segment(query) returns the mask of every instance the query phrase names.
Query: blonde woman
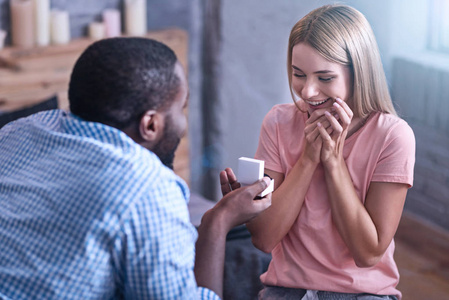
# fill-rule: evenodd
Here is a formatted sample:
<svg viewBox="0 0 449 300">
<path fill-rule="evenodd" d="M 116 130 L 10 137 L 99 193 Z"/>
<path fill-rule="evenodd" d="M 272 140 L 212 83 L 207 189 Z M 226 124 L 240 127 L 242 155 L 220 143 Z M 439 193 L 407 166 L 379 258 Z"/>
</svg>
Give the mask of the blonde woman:
<svg viewBox="0 0 449 300">
<path fill-rule="evenodd" d="M 264 119 L 255 158 L 265 160 L 266 174 L 275 179 L 275 190 L 272 197 L 272 206 L 248 224 L 255 247 L 273 255 L 267 272 L 260 277 L 265 287 L 259 294 L 260 299 L 294 298 L 327 299 L 401 299 L 401 294 L 396 288 L 399 278 L 398 270 L 393 258 L 395 233 L 402 213 L 407 191 L 412 186 L 415 151 L 414 135 L 407 123 L 398 117 L 392 104 L 374 35 L 368 22 L 359 11 L 345 5 L 327 5 L 310 12 L 295 25 L 290 34 L 288 50 L 288 67 L 289 83 L 294 103 L 274 106 Z"/>
</svg>

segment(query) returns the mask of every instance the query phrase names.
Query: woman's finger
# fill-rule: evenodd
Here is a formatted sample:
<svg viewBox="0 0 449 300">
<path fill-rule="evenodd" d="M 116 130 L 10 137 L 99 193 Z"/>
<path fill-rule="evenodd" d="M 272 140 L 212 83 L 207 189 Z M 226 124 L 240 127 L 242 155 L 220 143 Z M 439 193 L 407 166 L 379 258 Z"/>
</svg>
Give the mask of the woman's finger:
<svg viewBox="0 0 449 300">
<path fill-rule="evenodd" d="M 323 141 L 323 143 L 328 143 L 332 141 L 332 139 L 328 132 L 326 130 L 322 125 L 320 122 L 317 124 L 317 128 L 319 132 L 319 134 L 320 136 Z"/>
<path fill-rule="evenodd" d="M 335 110 L 335 111 L 339 116 L 340 121 L 343 128 L 347 128 L 349 125 L 351 121 L 352 117 L 349 116 L 343 108 L 338 102 L 334 102 L 333 106 Z"/>
<path fill-rule="evenodd" d="M 328 111 L 332 108 L 326 107 L 328 108 L 322 108 L 314 110 L 314 111 L 310 116 L 307 121 L 309 123 L 316 123 L 321 117 L 321 120 L 324 116 L 325 111 Z"/>
<path fill-rule="evenodd" d="M 341 133 L 343 129 L 341 124 L 339 122 L 336 117 L 328 112 L 325 113 L 327 119 L 331 126 L 334 132 Z"/>
<path fill-rule="evenodd" d="M 341 99 L 337 97 L 336 100 L 336 101 L 344 110 L 348 116 L 352 119 L 353 115 L 353 112 L 352 111 L 346 102 Z"/>
<path fill-rule="evenodd" d="M 335 98 L 335 102 L 333 103 L 336 103 L 341 106 L 341 107 L 344 111 L 349 117 L 351 119 L 353 118 L 354 114 L 350 107 L 349 107 L 348 103 L 347 103 L 339 98 Z"/>
</svg>

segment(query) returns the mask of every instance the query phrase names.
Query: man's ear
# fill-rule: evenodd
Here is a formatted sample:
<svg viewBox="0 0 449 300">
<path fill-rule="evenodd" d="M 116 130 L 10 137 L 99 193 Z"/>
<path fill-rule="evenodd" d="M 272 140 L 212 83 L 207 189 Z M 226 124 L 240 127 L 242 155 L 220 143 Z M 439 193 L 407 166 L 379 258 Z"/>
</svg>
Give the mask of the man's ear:
<svg viewBox="0 0 449 300">
<path fill-rule="evenodd" d="M 142 118 L 140 119 L 139 128 L 140 137 L 146 142 L 152 144 L 158 142 L 163 135 L 164 127 L 164 115 L 154 110 L 146 111 Z"/>
</svg>

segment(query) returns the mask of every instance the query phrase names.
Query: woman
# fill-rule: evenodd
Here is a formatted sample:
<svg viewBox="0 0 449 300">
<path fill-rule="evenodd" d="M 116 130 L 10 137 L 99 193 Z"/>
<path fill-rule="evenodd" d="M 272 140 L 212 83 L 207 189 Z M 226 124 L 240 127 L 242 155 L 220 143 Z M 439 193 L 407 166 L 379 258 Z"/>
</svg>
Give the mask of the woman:
<svg viewBox="0 0 449 300">
<path fill-rule="evenodd" d="M 388 90 L 375 37 L 365 17 L 355 9 L 341 5 L 327 5 L 310 12 L 295 25 L 290 34 L 288 50 L 288 65 L 289 85 L 295 103 L 277 105 L 268 113 L 263 122 L 258 148 L 255 157 L 265 161 L 266 174 L 275 180 L 275 189 L 272 199 L 272 206 L 246 225 L 252 234 L 253 244 L 263 251 L 272 253 L 272 261 L 261 279 L 265 287 L 258 296 L 262 299 L 297 297 L 306 294 L 325 299 L 401 299 L 401 294 L 396 288 L 399 278 L 398 270 L 393 258 L 395 233 L 402 213 L 407 191 L 412 186 L 415 149 L 414 135 L 407 123 L 397 117 Z"/>
</svg>

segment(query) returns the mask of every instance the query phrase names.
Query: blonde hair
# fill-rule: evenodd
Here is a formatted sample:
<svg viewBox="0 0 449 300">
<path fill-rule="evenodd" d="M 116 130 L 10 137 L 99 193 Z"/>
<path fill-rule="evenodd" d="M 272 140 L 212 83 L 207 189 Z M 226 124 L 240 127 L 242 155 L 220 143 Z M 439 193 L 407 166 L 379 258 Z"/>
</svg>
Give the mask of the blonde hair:
<svg viewBox="0 0 449 300">
<path fill-rule="evenodd" d="M 292 29 L 289 38 L 287 63 L 290 92 L 297 107 L 301 110 L 295 99 L 295 94 L 292 88 L 292 48 L 299 43 L 306 43 L 316 50 L 326 59 L 349 67 L 353 76 L 353 90 L 352 99 L 354 116 L 364 118 L 374 111 L 378 111 L 396 115 L 389 92 L 376 40 L 370 25 L 362 13 L 351 7 L 344 5 L 326 5 L 312 11 L 295 24 Z"/>
</svg>

